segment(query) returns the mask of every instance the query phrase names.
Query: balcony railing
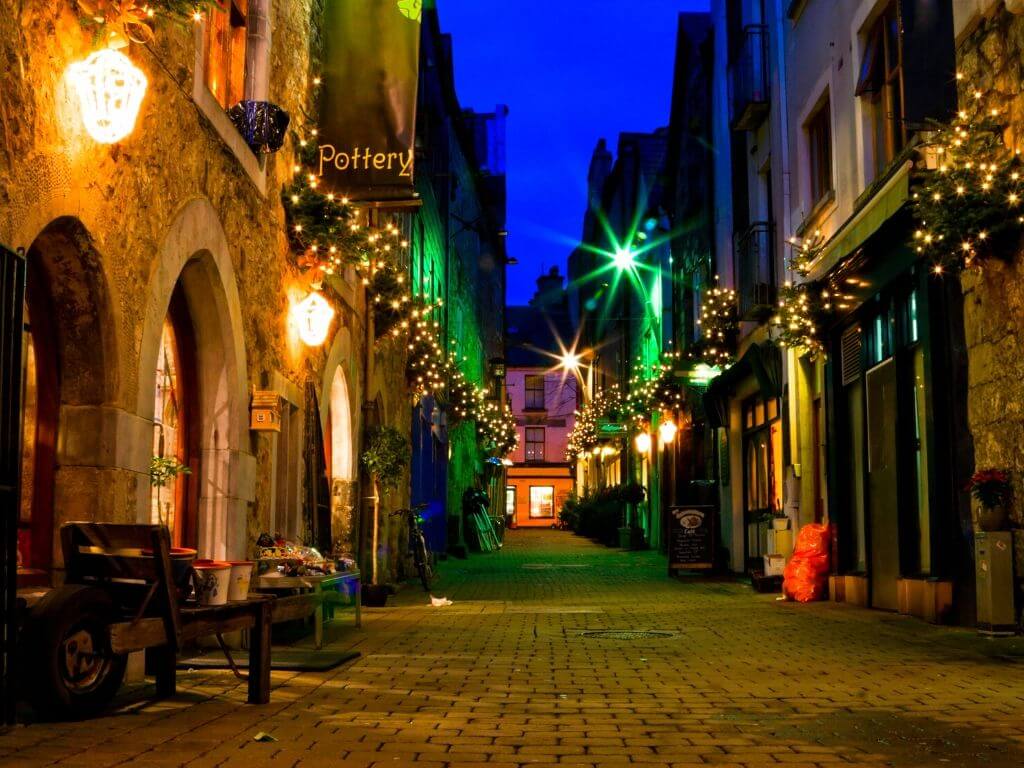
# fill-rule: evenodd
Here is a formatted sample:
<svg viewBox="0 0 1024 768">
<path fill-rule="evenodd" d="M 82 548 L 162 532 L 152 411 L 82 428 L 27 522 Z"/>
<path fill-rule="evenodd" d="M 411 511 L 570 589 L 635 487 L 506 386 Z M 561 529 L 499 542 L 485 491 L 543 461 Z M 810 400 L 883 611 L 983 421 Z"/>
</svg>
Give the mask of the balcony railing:
<svg viewBox="0 0 1024 768">
<path fill-rule="evenodd" d="M 753 24 L 744 27 L 742 34 L 732 51 L 729 67 L 730 109 L 730 118 L 734 131 L 748 131 L 756 129 L 769 111 L 769 91 L 767 33 L 767 25 Z"/>
<path fill-rule="evenodd" d="M 744 320 L 763 320 L 773 312 L 776 300 L 776 284 L 770 222 L 755 222 L 746 229 L 736 235 L 734 247 L 739 316 Z"/>
</svg>

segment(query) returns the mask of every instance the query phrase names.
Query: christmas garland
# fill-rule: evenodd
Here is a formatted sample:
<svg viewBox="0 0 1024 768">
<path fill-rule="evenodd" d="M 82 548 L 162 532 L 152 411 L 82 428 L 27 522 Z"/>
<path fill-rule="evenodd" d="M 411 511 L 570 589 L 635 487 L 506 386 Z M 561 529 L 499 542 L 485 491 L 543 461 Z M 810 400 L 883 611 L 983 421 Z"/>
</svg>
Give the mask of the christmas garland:
<svg viewBox="0 0 1024 768">
<path fill-rule="evenodd" d="M 75 0 L 75 6 L 83 26 L 93 30 L 97 39 L 107 34 L 107 44 L 113 47 L 121 47 L 130 42 L 144 45 L 152 43 L 155 38 L 153 26 L 157 17 L 180 23 L 201 20 L 205 9 L 214 9 L 221 12 L 226 11 L 221 3 L 214 0 L 147 0 L 141 3 L 134 0 Z"/>
<path fill-rule="evenodd" d="M 701 333 L 700 340 L 689 348 L 689 357 L 711 366 L 727 366 L 735 354 L 736 343 L 739 329 L 736 294 L 733 289 L 720 287 L 716 285 L 702 290 L 700 301 L 700 318 L 698 322 Z"/>
<path fill-rule="evenodd" d="M 346 267 L 354 267 L 367 291 L 374 315 L 376 336 L 379 341 L 403 340 L 407 348 L 407 386 L 416 399 L 432 394 L 447 405 L 451 425 L 474 420 L 481 450 L 503 457 L 519 444 L 515 421 L 508 408 L 486 400 L 484 390 L 470 381 L 460 369 L 455 355 L 447 356 L 440 339 L 441 325 L 433 315 L 442 302 L 426 303 L 412 295 L 399 258 L 410 245 L 394 222 L 378 228 L 361 226 L 349 199 L 321 190 L 317 175 L 308 171 L 316 162 L 316 128 L 305 130 L 311 141 L 295 133 L 296 158 L 291 181 L 281 192 L 288 225 L 288 241 L 297 266 L 309 276 L 315 288 L 330 280 Z M 319 78 L 313 78 L 314 87 L 320 86 Z"/>
<path fill-rule="evenodd" d="M 990 258 L 1010 259 L 1016 256 L 1024 223 L 1024 164 L 1020 150 L 1009 149 L 1003 140 L 1004 126 L 999 108 L 983 109 L 983 93 L 974 90 L 972 110 L 961 110 L 950 123 L 933 123 L 934 130 L 923 150 L 927 166 L 933 170 L 923 178 L 912 197 L 913 212 L 918 225 L 913 234 L 913 246 L 917 252 L 932 259 L 934 273 L 980 265 Z"/>
<path fill-rule="evenodd" d="M 812 361 L 825 355 L 825 345 L 819 334 L 819 329 L 828 313 L 832 311 L 832 301 L 830 292 L 815 282 L 806 282 L 798 284 L 787 283 L 779 290 L 777 314 L 770 320 L 775 336 L 781 346 L 805 350 Z"/>
</svg>

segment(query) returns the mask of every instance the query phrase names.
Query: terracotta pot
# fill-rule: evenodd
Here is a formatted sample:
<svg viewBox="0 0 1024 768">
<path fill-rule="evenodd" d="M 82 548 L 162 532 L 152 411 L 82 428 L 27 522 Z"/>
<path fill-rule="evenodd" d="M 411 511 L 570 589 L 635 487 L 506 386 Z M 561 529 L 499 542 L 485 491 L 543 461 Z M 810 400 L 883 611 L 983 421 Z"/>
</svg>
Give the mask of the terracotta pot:
<svg viewBox="0 0 1024 768">
<path fill-rule="evenodd" d="M 1007 529 L 1008 519 L 1005 507 L 1002 505 L 997 505 L 993 507 L 986 507 L 979 504 L 976 509 L 976 522 L 979 530 L 986 532 L 993 532 L 1002 531 Z"/>
</svg>

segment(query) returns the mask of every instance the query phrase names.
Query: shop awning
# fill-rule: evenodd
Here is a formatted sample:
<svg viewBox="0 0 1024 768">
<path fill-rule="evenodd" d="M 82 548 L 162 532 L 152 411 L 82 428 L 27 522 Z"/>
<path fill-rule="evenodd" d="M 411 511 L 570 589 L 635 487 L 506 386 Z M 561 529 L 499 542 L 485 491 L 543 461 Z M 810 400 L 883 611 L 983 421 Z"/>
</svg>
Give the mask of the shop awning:
<svg viewBox="0 0 1024 768">
<path fill-rule="evenodd" d="M 910 175 L 913 165 L 912 161 L 908 160 L 895 169 L 873 193 L 869 192 L 862 207 L 854 213 L 832 237 L 820 255 L 811 265 L 807 280 L 817 280 L 827 274 L 842 259 L 860 247 L 905 205 L 910 195 Z"/>
<path fill-rule="evenodd" d="M 782 357 L 780 348 L 770 340 L 757 344 L 751 344 L 742 357 L 712 381 L 703 396 L 704 409 L 710 426 L 716 428 L 728 426 L 728 406 L 734 392 L 743 381 L 751 377 L 756 379 L 762 397 L 782 397 Z"/>
</svg>

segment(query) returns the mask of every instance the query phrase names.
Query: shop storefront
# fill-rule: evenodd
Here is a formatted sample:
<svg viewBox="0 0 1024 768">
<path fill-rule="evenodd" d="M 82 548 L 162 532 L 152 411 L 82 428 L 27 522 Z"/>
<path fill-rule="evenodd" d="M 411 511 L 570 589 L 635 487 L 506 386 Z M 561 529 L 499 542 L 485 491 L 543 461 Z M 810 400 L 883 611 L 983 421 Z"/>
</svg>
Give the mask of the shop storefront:
<svg viewBox="0 0 1024 768">
<path fill-rule="evenodd" d="M 703 398 L 708 424 L 717 435 L 721 544 L 729 553 L 730 566 L 734 571 L 746 573 L 762 570 L 772 517 L 783 510 L 783 480 L 786 461 L 783 430 L 782 359 L 780 348 L 769 340 L 750 344 L 737 361 L 711 382 Z"/>
<path fill-rule="evenodd" d="M 825 277 L 846 293 L 850 307 L 830 328 L 825 377 L 830 414 L 827 437 L 830 514 L 836 526 L 836 569 L 840 577 L 862 583 L 846 591 L 866 595 L 868 605 L 879 609 L 927 614 L 928 619 L 948 616 L 955 596 L 968 599 L 972 590 L 969 524 L 962 490 L 970 471 L 970 445 L 966 435 L 966 384 L 961 299 L 957 284 L 934 274 L 906 246 L 906 223 L 898 214 Z"/>
</svg>

